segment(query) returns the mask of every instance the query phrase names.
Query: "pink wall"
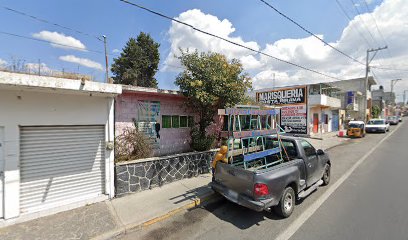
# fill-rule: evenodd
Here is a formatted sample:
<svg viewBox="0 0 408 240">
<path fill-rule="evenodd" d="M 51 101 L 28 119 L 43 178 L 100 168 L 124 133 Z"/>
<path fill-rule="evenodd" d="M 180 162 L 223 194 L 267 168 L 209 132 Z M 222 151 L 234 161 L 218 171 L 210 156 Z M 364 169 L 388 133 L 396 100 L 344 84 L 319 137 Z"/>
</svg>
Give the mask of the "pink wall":
<svg viewBox="0 0 408 240">
<path fill-rule="evenodd" d="M 185 98 L 178 95 L 166 94 L 161 94 L 137 92 L 125 92 L 116 98 L 115 107 L 115 132 L 116 136 L 122 133 L 123 129 L 127 127 L 133 127 L 133 118 L 138 119 L 138 101 L 144 100 L 151 101 L 160 101 L 160 111 L 157 121 L 161 125 L 159 145 L 161 147 L 153 152 L 155 156 L 159 156 L 190 151 L 190 143 L 191 139 L 190 134 L 190 128 L 162 128 L 162 115 L 185 115 L 194 116 L 193 112 L 185 107 Z M 194 121 L 197 121 L 196 117 Z"/>
</svg>

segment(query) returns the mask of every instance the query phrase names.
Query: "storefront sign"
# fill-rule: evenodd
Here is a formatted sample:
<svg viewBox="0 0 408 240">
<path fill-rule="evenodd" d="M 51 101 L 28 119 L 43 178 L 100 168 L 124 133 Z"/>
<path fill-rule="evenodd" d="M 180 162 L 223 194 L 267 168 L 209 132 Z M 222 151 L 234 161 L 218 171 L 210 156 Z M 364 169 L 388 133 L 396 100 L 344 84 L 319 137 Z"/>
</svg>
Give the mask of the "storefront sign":
<svg viewBox="0 0 408 240">
<path fill-rule="evenodd" d="M 282 106 L 281 111 L 281 122 L 280 126 L 283 128 L 286 133 L 301 134 L 307 134 L 307 108 L 306 104 L 301 104 L 303 105 L 286 106 Z"/>
<path fill-rule="evenodd" d="M 307 95 L 306 86 L 303 86 L 299 87 L 289 88 L 267 91 L 269 92 L 260 92 L 256 93 L 256 97 L 257 101 L 265 104 L 272 105 L 286 105 L 301 104 L 305 104 L 306 102 Z"/>
</svg>

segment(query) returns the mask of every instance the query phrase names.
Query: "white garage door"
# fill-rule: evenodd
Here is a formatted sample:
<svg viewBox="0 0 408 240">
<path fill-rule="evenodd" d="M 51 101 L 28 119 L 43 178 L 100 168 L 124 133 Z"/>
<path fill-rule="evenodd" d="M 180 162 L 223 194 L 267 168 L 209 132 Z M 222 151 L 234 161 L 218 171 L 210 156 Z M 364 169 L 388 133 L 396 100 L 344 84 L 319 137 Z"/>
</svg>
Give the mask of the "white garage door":
<svg viewBox="0 0 408 240">
<path fill-rule="evenodd" d="M 104 191 L 105 170 L 104 161 L 105 141 L 104 126 L 32 126 L 20 128 L 20 204 L 21 212 L 25 213 L 38 211 L 96 197 L 102 195 Z"/>
</svg>

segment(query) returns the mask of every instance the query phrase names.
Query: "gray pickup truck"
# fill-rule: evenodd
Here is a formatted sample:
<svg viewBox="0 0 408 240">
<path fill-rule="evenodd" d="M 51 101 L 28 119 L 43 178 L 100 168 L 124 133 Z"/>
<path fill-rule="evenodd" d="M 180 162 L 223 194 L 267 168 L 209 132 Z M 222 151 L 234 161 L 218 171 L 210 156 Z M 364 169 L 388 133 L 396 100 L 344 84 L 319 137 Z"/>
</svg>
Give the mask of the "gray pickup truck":
<svg viewBox="0 0 408 240">
<path fill-rule="evenodd" d="M 211 186 L 214 190 L 233 202 L 256 211 L 273 210 L 278 214 L 284 218 L 288 217 L 292 214 L 296 200 L 307 196 L 321 185 L 325 185 L 329 184 L 331 163 L 327 154 L 320 149 L 316 150 L 308 141 L 297 137 L 281 136 L 281 144 L 285 149 L 285 153 L 284 161 L 276 165 L 262 169 L 256 168 L 243 169 L 242 165 L 236 164 L 217 163 L 213 176 L 213 180 Z M 272 136 L 268 136 L 266 141 L 269 148 L 276 146 L 278 139 Z M 269 155 L 266 160 L 271 162 L 279 156 Z"/>
</svg>

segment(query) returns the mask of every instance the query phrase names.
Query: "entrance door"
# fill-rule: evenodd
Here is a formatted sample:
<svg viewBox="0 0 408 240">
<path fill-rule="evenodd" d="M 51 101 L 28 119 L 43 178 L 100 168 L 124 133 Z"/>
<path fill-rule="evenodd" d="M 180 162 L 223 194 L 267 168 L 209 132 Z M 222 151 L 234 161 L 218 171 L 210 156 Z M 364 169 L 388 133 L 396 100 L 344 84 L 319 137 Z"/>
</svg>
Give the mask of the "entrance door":
<svg viewBox="0 0 408 240">
<path fill-rule="evenodd" d="M 3 211 L 4 207 L 3 206 L 3 196 L 4 172 L 4 128 L 2 127 L 0 127 L 0 218 L 4 217 L 3 216 Z"/>
<path fill-rule="evenodd" d="M 332 113 L 332 131 L 338 131 L 339 129 L 339 117 L 338 112 L 334 111 Z"/>
<path fill-rule="evenodd" d="M 317 133 L 318 132 L 319 120 L 318 113 L 314 113 L 313 116 L 313 133 Z"/>
</svg>

